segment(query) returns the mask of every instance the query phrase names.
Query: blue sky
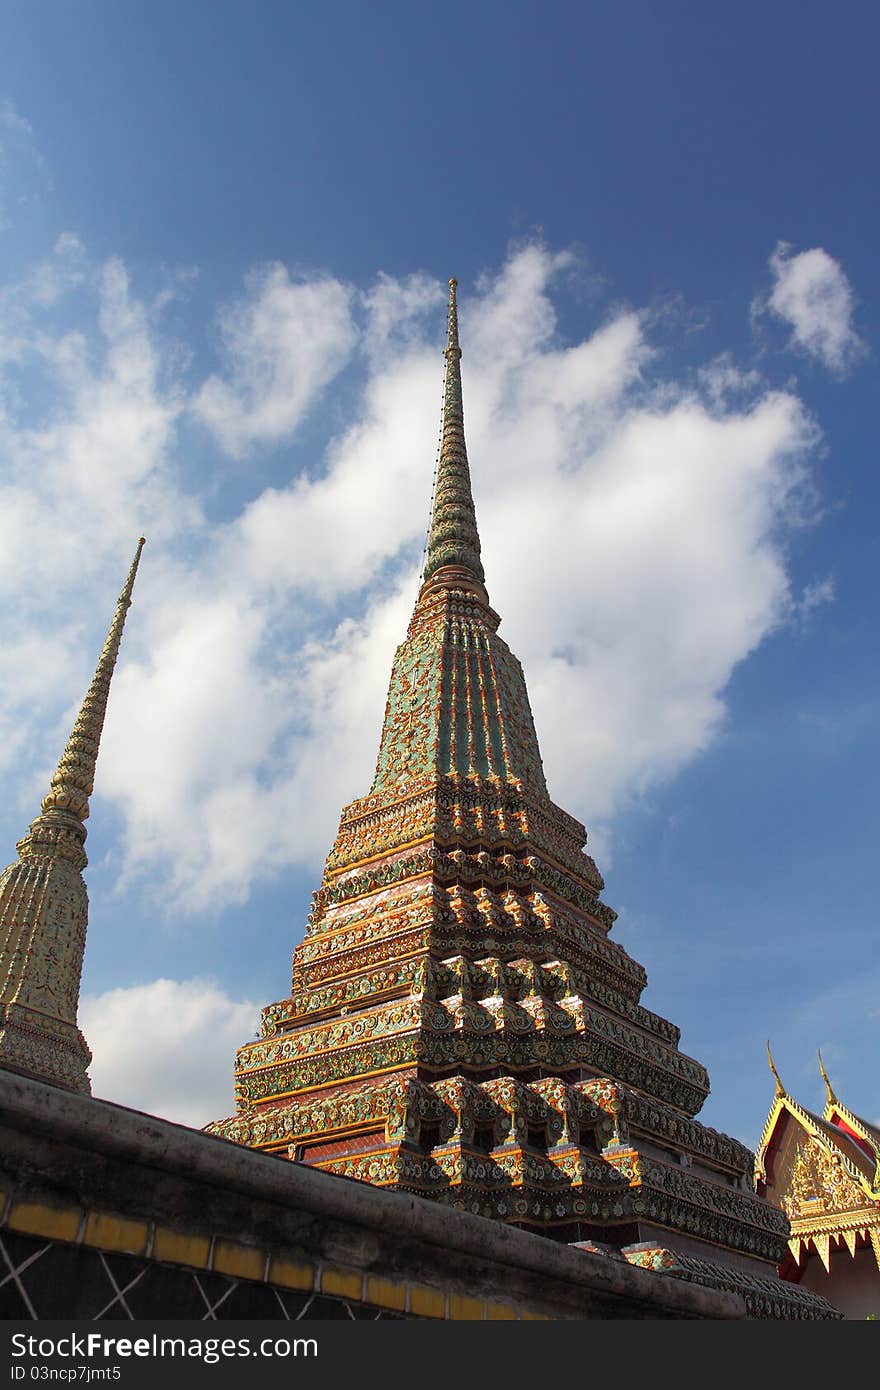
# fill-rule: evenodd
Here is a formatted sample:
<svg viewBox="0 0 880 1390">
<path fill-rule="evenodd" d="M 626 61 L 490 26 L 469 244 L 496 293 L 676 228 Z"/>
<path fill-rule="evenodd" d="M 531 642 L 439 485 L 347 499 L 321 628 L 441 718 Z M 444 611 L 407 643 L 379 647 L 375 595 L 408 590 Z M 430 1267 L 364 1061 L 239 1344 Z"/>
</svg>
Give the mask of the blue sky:
<svg viewBox="0 0 880 1390">
<path fill-rule="evenodd" d="M 33 814 L 82 695 L 139 533 L 149 537 L 112 694 L 89 830 L 91 912 L 82 1009 L 97 1093 L 199 1124 L 230 1109 L 233 1049 L 254 1032 L 259 1006 L 286 994 L 290 961 L 343 803 L 369 788 L 391 658 L 414 599 L 439 416 L 446 278 L 459 277 L 467 431 L 490 594 L 526 671 L 552 795 L 586 822 L 619 919 L 614 935 L 649 971 L 645 1003 L 681 1025 L 683 1048 L 707 1064 L 714 1087 L 703 1120 L 755 1143 L 772 1093 L 762 1047 L 769 1034 L 784 1081 L 805 1104 L 819 1105 L 818 1046 L 844 1101 L 876 1120 L 880 982 L 874 890 L 877 831 L 877 192 L 873 169 L 878 21 L 874 6 L 757 6 L 525 4 L 54 4 L 10 3 L 0 19 L 0 488 L 0 722 L 5 860 Z"/>
</svg>

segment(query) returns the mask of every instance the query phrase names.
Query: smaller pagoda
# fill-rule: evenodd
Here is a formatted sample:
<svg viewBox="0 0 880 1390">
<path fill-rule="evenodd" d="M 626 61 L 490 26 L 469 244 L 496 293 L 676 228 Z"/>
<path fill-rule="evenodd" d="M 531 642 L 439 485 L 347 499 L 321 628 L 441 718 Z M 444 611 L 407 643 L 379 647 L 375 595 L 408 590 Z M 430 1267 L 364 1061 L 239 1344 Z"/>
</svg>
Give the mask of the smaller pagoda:
<svg viewBox="0 0 880 1390">
<path fill-rule="evenodd" d="M 89 807 L 112 675 L 114 670 L 143 545 L 141 538 L 113 617 L 94 676 L 37 817 L 17 845 L 18 858 L 0 873 L 0 1067 L 19 1072 L 71 1091 L 91 1094 L 87 1070 L 92 1054 L 76 1022 L 88 916 L 88 898 L 82 872 L 88 863 L 84 847 Z"/>
<path fill-rule="evenodd" d="M 880 1317 L 880 1129 L 849 1110 L 837 1097 L 819 1055 L 819 1067 L 828 1097 L 821 1117 L 803 1107 L 786 1091 L 767 1048 L 777 1089 L 756 1155 L 757 1191 L 783 1209 L 791 1225 L 788 1256 L 779 1268 L 782 1279 L 825 1297 L 849 1318 Z"/>
</svg>

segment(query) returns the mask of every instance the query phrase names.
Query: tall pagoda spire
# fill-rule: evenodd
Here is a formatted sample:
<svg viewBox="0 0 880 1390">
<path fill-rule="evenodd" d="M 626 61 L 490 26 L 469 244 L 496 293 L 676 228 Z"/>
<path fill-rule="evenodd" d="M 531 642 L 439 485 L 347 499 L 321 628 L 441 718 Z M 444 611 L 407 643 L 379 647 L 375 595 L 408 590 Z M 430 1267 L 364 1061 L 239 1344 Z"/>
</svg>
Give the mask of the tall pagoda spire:
<svg viewBox="0 0 880 1390">
<path fill-rule="evenodd" d="M 17 846 L 19 857 L 0 874 L 0 1065 L 69 1089 L 89 1093 L 90 1087 L 86 1069 L 92 1056 L 76 1022 L 87 923 L 88 901 L 82 871 L 88 863 L 84 845 L 100 740 L 105 718 L 109 690 L 144 542 L 140 539 L 89 688 L 38 814 Z"/>
<path fill-rule="evenodd" d="M 145 538 L 141 537 L 98 661 L 96 671 L 50 785 L 50 790 L 43 799 L 41 808 L 44 816 L 53 811 L 64 811 L 83 822 L 89 817 L 89 798 L 93 790 L 99 744 L 104 722 L 110 686 Z"/>
<path fill-rule="evenodd" d="M 449 296 L 445 383 L 441 439 L 431 523 L 423 578 L 426 584 L 440 575 L 458 581 L 467 580 L 482 585 L 485 578 L 482 564 L 465 437 L 460 363 L 462 354 L 459 342 L 456 293 L 457 282 L 454 278 L 449 280 Z"/>
<path fill-rule="evenodd" d="M 549 797 L 522 667 L 501 636 L 485 588 L 464 435 L 455 280 L 450 287 L 442 436 L 424 577 L 405 638 L 394 655 L 375 776 L 369 793 L 345 806 L 302 941 L 295 947 L 290 995 L 263 1009 L 262 1036 L 239 1048 L 235 1069 L 236 1114 L 209 1126 L 214 1134 L 334 1173 L 434 1199 L 716 1287 L 734 1287 L 757 1307 L 790 1313 L 791 1295 L 775 1300 L 771 1277 L 787 1249 L 785 1216 L 749 1192 L 753 1157 L 744 1146 L 694 1120 L 710 1088 L 704 1067 L 679 1049 L 679 1028 L 640 1004 L 646 973 L 610 935 L 617 914 L 601 898 L 603 879 L 585 848 L 586 829 Z"/>
<path fill-rule="evenodd" d="M 431 521 L 423 578 L 407 637 L 395 654 L 373 788 L 374 792 L 423 777 L 463 776 L 529 785 L 532 791 L 546 796 L 546 785 L 522 668 L 496 632 L 501 620 L 490 606 L 484 578 L 464 430 L 456 292 L 457 281 L 450 278 L 442 429 Z"/>
</svg>

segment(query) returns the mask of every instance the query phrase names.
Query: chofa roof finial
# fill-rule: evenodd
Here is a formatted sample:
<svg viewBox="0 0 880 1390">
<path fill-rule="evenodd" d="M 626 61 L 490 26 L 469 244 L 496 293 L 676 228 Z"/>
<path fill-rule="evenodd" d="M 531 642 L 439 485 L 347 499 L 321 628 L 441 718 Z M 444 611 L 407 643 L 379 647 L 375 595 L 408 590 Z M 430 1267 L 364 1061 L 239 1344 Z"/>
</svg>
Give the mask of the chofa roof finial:
<svg viewBox="0 0 880 1390">
<path fill-rule="evenodd" d="M 776 1095 L 780 1097 L 786 1094 L 785 1088 L 782 1082 L 774 1062 L 770 1046 L 769 1038 L 766 1045 L 768 1061 L 770 1069 L 774 1077 L 776 1085 Z"/>
<path fill-rule="evenodd" d="M 834 1105 L 839 1103 L 824 1067 L 820 1049 L 817 1053 L 820 1073 L 825 1084 L 827 1092 L 828 1103 Z"/>
</svg>

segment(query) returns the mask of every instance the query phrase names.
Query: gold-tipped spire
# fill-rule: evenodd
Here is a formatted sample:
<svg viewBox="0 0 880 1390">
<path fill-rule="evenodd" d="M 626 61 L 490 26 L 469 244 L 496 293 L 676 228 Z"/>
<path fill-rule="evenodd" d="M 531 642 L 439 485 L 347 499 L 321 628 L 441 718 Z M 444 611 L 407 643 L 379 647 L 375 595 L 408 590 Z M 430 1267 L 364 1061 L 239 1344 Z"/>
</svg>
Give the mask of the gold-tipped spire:
<svg viewBox="0 0 880 1390">
<path fill-rule="evenodd" d="M 826 1087 L 828 1104 L 833 1105 L 839 1104 L 838 1100 L 831 1084 L 823 1063 L 821 1051 L 817 1049 L 817 1054 L 820 1073 Z"/>
<path fill-rule="evenodd" d="M 777 1098 L 784 1096 L 786 1092 L 774 1062 L 770 1047 L 770 1043 L 768 1038 L 766 1045 L 769 1066 L 775 1080 Z"/>
<path fill-rule="evenodd" d="M 464 430 L 460 361 L 462 354 L 459 343 L 456 292 L 457 282 L 454 278 L 449 280 L 449 294 L 444 399 L 441 439 L 431 523 L 423 578 L 426 584 L 441 571 L 449 571 L 449 578 L 483 585 L 485 576 L 480 556 L 480 544 L 472 493 Z"/>
<path fill-rule="evenodd" d="M 92 1055 L 76 1021 L 87 925 L 88 903 L 82 871 L 87 862 L 84 846 L 89 805 L 110 686 L 144 540 L 140 539 L 90 686 L 39 813 L 18 845 L 18 859 L 0 873 L 0 1065 L 70 1090 L 90 1093 L 87 1068 Z"/>
</svg>

